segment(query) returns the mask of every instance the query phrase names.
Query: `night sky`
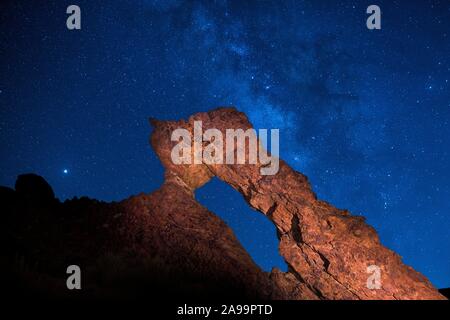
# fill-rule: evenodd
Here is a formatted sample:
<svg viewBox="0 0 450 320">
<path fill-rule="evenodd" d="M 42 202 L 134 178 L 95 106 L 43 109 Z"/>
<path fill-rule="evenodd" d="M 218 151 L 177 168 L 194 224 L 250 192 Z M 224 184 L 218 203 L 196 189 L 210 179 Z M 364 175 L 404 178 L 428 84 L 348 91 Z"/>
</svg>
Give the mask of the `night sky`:
<svg viewBox="0 0 450 320">
<path fill-rule="evenodd" d="M 280 128 L 280 154 L 292 167 L 306 174 L 319 198 L 367 217 L 367 221 L 377 229 L 383 243 L 403 256 L 405 262 L 424 274 L 438 287 L 450 287 L 450 125 L 450 2 L 446 1 L 198 1 L 159 0 L 113 1 L 65 1 L 0 1 L 0 136 L 1 156 L 0 185 L 14 186 L 17 174 L 32 172 L 45 176 L 61 200 L 83 195 L 109 201 L 157 189 L 163 181 L 162 166 L 148 143 L 150 128 L 147 118 L 178 119 L 219 106 L 233 105 L 246 113 L 256 128 Z M 267 270 L 274 266 L 285 267 L 278 253 L 274 226 L 263 216 L 250 209 L 238 193 L 220 181 L 214 180 L 197 192 L 199 201 L 226 220 L 257 263 Z M 366 8 L 372 4 L 380 5 L 382 12 L 382 30 L 368 30 Z M 66 7 L 74 3 L 81 7 L 81 30 L 66 29 Z"/>
</svg>

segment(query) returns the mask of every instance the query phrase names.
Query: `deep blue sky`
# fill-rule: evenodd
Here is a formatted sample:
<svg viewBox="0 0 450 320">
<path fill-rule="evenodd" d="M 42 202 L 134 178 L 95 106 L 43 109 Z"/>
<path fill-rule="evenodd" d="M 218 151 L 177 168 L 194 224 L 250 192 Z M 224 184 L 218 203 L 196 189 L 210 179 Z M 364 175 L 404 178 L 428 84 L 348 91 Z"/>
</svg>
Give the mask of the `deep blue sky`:
<svg viewBox="0 0 450 320">
<path fill-rule="evenodd" d="M 1 1 L 0 8 L 0 135 L 1 157 L 0 185 L 13 186 L 18 173 L 33 172 L 44 175 L 61 199 L 84 195 L 105 200 L 119 200 L 136 193 L 153 191 L 162 183 L 163 169 L 148 143 L 148 118 L 177 119 L 221 105 L 234 105 L 246 112 L 254 125 L 260 128 L 279 128 L 281 136 L 281 157 L 296 169 L 307 174 L 319 197 L 337 206 L 365 216 L 378 231 L 383 243 L 403 256 L 406 263 L 428 276 L 437 287 L 450 287 L 450 126 L 450 3 L 446 1 L 238 1 L 91 1 L 36 1 Z M 274 229 L 263 216 L 251 211 L 237 192 L 215 180 L 196 193 L 200 201 L 227 221 L 258 263 L 266 269 L 283 263 L 277 255 Z M 380 5 L 382 12 L 382 30 L 369 31 L 366 27 L 366 7 L 371 4 Z M 71 3 L 81 6 L 82 31 L 66 30 L 66 9 Z"/>
</svg>

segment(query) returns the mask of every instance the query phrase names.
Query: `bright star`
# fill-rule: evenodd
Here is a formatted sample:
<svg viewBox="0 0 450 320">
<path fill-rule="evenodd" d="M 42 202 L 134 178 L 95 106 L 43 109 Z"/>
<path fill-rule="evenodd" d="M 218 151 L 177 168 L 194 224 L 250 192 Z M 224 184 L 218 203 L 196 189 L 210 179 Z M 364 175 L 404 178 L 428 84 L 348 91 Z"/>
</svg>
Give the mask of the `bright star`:
<svg viewBox="0 0 450 320">
<path fill-rule="evenodd" d="M 63 173 L 66 174 L 68 174 L 68 169 L 63 169 Z"/>
</svg>

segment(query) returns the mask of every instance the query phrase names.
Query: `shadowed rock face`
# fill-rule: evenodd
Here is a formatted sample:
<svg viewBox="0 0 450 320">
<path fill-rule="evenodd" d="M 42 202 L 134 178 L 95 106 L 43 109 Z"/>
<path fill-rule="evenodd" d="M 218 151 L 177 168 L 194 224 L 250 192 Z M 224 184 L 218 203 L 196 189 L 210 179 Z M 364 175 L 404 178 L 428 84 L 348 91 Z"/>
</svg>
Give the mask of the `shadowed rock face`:
<svg viewBox="0 0 450 320">
<path fill-rule="evenodd" d="M 444 289 L 440 289 L 439 292 L 446 297 L 447 297 L 448 300 L 450 297 L 450 288 L 442 288 Z"/>
<path fill-rule="evenodd" d="M 190 298 L 211 299 L 233 298 L 256 299 L 285 298 L 285 294 L 274 286 L 269 275 L 258 267 L 238 241 L 229 227 L 219 218 L 195 201 L 191 190 L 181 187 L 177 180 L 170 178 L 158 190 L 150 194 L 141 194 L 119 202 L 107 203 L 83 197 L 62 202 L 56 201 L 42 206 L 27 195 L 8 188 L 0 188 L 0 196 L 8 221 L 1 225 L 1 231 L 8 241 L 7 251 L 1 256 L 1 264 L 9 269 L 4 288 L 10 295 L 27 296 L 31 298 L 102 298 L 182 299 L 187 302 Z M 73 264 L 80 266 L 82 273 L 82 288 L 79 292 L 66 290 L 66 268 Z"/>
<path fill-rule="evenodd" d="M 196 114 L 187 121 L 152 121 L 154 128 L 151 138 L 151 143 L 165 168 L 165 181 L 160 189 L 150 194 L 141 194 L 119 202 L 108 203 L 86 198 L 68 200 L 62 203 L 55 199 L 49 185 L 39 176 L 21 176 L 15 190 L 0 187 L 0 198 L 8 214 L 1 231 L 10 245 L 2 258 L 1 264 L 10 269 L 9 285 L 20 295 L 29 294 L 53 297 L 120 298 L 199 298 L 216 299 L 225 297 L 259 299 L 444 299 L 426 278 L 401 262 L 400 257 L 381 245 L 374 229 L 367 225 L 362 217 L 355 217 L 324 202 L 316 199 L 305 176 L 293 170 L 281 160 L 279 173 L 272 176 L 260 176 L 260 165 L 173 165 L 170 154 L 175 142 L 170 141 L 172 130 L 181 127 L 192 130 L 193 120 L 203 120 L 203 129 L 216 128 L 220 130 L 252 127 L 245 115 L 232 108 L 222 108 L 206 113 Z M 263 272 L 254 262 L 225 223 L 195 200 L 194 191 L 215 176 L 226 182 L 243 195 L 249 205 L 269 217 L 277 228 L 280 244 L 279 248 L 290 269 L 286 273 L 274 268 L 270 273 Z M 78 264 L 82 271 L 82 290 L 78 292 L 66 290 L 66 267 L 72 264 Z M 366 285 L 369 265 L 380 266 L 382 289 L 370 291 Z"/>
<path fill-rule="evenodd" d="M 221 108 L 207 113 L 199 113 L 190 117 L 188 121 L 152 121 L 155 128 L 151 138 L 151 143 L 166 169 L 166 176 L 176 183 L 192 192 L 215 176 L 227 183 L 243 195 L 249 205 L 269 217 L 277 228 L 280 243 L 279 248 L 289 267 L 289 271 L 285 273 L 273 271 L 270 279 L 292 299 L 318 298 L 323 299 L 439 299 L 443 298 L 425 277 L 402 263 L 400 257 L 392 251 L 381 245 L 376 231 L 364 222 L 364 218 L 350 215 L 347 211 L 338 209 L 323 201 L 317 199 L 304 175 L 292 169 L 281 160 L 279 172 L 271 176 L 260 175 L 260 165 L 195 164 L 187 165 L 176 165 L 171 161 L 170 154 L 173 147 L 176 143 L 171 141 L 171 134 L 174 129 L 181 127 L 193 132 L 193 122 L 202 120 L 203 130 L 215 128 L 220 130 L 225 137 L 225 129 L 249 129 L 251 125 L 245 115 L 232 108 Z M 367 280 L 369 276 L 366 269 L 371 265 L 379 266 L 381 273 L 381 289 L 367 289 Z"/>
</svg>

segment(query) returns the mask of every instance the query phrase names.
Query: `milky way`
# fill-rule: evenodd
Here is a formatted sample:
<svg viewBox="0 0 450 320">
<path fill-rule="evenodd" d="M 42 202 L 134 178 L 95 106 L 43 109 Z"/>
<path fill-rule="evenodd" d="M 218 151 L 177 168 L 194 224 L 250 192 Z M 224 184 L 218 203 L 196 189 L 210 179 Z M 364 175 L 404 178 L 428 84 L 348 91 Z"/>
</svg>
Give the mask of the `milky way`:
<svg viewBox="0 0 450 320">
<path fill-rule="evenodd" d="M 1 184 L 12 186 L 18 173 L 33 172 L 43 175 L 54 188 L 57 196 L 62 199 L 85 195 L 105 200 L 119 200 L 136 193 L 153 191 L 162 183 L 163 169 L 148 143 L 150 128 L 147 118 L 177 119 L 218 106 L 234 105 L 246 113 L 256 128 L 280 128 L 280 156 L 293 167 L 308 176 L 318 197 L 366 218 L 378 231 L 383 243 L 403 256 L 405 262 L 426 275 L 438 287 L 450 287 L 450 168 L 449 164 L 450 132 L 448 123 L 450 112 L 450 6 L 447 1 L 376 1 L 382 11 L 382 30 L 366 29 L 367 4 L 360 1 L 268 1 L 243 3 L 239 1 L 92 1 L 74 1 L 81 7 L 82 29 L 69 31 L 66 27 L 66 7 L 70 4 L 63 1 L 47 1 L 45 6 L 18 1 L 2 2 L 0 13 L 0 102 L 1 106 L 0 141 L 2 156 Z M 225 217 L 259 264 L 268 270 L 273 264 L 284 265 L 276 252 L 275 232 L 262 216 L 259 221 L 232 189 L 213 181 L 198 194 L 203 204 Z M 244 221 L 243 212 L 252 217 Z M 256 233 L 248 233 L 249 225 Z"/>
</svg>

